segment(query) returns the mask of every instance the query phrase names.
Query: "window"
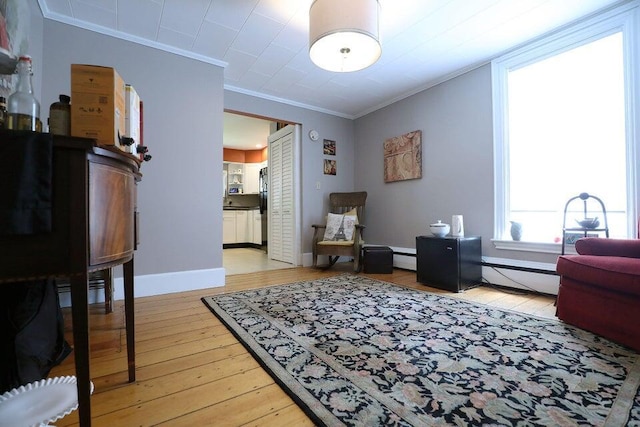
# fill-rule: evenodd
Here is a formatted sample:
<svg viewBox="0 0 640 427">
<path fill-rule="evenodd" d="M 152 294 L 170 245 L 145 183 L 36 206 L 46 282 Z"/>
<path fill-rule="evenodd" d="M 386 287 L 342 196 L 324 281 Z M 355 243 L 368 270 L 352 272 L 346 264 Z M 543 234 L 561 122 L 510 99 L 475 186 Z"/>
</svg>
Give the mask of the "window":
<svg viewBox="0 0 640 427">
<path fill-rule="evenodd" d="M 495 164 L 496 189 L 495 236 L 496 246 L 510 239 L 510 220 L 523 223 L 523 245 L 505 244 L 504 248 L 548 251 L 555 252 L 557 247 L 542 244 L 557 243 L 562 235 L 563 211 L 567 200 L 585 191 L 601 198 L 606 206 L 611 237 L 625 237 L 634 235 L 636 223 L 636 147 L 639 133 L 634 115 L 638 87 L 631 83 L 638 81 L 637 66 L 632 66 L 636 50 L 634 34 L 636 29 L 638 3 L 613 10 L 515 51 L 493 62 Z M 577 211 L 567 214 L 567 226 L 574 226 L 573 220 L 582 218 L 581 203 L 576 203 Z M 587 216 L 601 216 L 598 204 Z"/>
</svg>

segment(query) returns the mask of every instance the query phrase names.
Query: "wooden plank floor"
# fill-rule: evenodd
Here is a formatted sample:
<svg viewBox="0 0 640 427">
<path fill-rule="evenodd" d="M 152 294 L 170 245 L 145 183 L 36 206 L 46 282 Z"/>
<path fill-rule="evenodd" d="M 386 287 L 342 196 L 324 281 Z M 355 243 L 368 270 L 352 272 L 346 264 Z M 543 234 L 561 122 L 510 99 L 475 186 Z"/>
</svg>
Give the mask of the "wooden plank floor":
<svg viewBox="0 0 640 427">
<path fill-rule="evenodd" d="M 313 424 L 199 299 L 204 296 L 296 281 L 316 279 L 350 271 L 351 264 L 338 265 L 331 270 L 324 271 L 307 268 L 294 268 L 228 276 L 224 287 L 135 299 L 136 322 L 137 382 L 127 383 L 126 341 L 124 325 L 124 309 L 122 301 L 116 302 L 113 314 L 105 315 L 102 305 L 91 306 L 91 373 L 95 388 L 92 400 L 93 426 L 141 426 L 156 425 L 179 426 L 209 425 L 224 426 L 304 426 Z M 391 274 L 366 276 L 414 288 L 544 317 L 553 318 L 555 310 L 553 297 L 506 291 L 487 287 L 475 288 L 460 294 L 452 294 L 417 283 L 415 272 L 397 269 Z M 73 353 L 61 365 L 53 369 L 49 376 L 75 375 Z M 57 426 L 77 425 L 77 411 L 56 422 Z M 66 339 L 72 343 L 70 310 L 65 309 Z"/>
</svg>

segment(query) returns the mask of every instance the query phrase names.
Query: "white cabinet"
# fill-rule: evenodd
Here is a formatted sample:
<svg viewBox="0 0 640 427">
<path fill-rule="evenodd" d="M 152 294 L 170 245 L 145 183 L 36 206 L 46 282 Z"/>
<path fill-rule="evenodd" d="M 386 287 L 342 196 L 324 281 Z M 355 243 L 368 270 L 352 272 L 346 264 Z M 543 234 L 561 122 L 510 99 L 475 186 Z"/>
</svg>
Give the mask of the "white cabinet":
<svg viewBox="0 0 640 427">
<path fill-rule="evenodd" d="M 259 172 L 261 168 L 261 163 L 245 163 L 245 178 L 244 189 L 245 193 L 252 194 L 257 194 L 259 191 Z"/>
<path fill-rule="evenodd" d="M 253 229 L 252 225 L 249 221 L 249 217 L 253 218 L 252 211 L 246 210 L 236 210 L 236 243 L 247 243 L 252 241 L 253 237 Z"/>
<path fill-rule="evenodd" d="M 252 212 L 253 216 L 253 237 L 252 244 L 262 245 L 262 220 L 261 215 L 259 210 L 254 210 L 250 212 Z"/>
<path fill-rule="evenodd" d="M 225 191 L 229 194 L 258 194 L 259 190 L 259 173 L 262 168 L 265 167 L 267 162 L 262 162 L 260 163 L 227 163 L 226 168 L 227 173 L 225 183 Z"/>
<path fill-rule="evenodd" d="M 232 243 L 236 243 L 236 211 L 223 211 L 223 244 Z"/>
<path fill-rule="evenodd" d="M 223 244 L 248 243 L 262 245 L 262 232 L 261 215 L 258 209 L 252 210 L 227 210 L 223 211 Z"/>
<path fill-rule="evenodd" d="M 245 172 L 244 163 L 228 163 L 227 170 L 227 174 L 228 194 L 240 194 L 244 193 Z"/>
</svg>

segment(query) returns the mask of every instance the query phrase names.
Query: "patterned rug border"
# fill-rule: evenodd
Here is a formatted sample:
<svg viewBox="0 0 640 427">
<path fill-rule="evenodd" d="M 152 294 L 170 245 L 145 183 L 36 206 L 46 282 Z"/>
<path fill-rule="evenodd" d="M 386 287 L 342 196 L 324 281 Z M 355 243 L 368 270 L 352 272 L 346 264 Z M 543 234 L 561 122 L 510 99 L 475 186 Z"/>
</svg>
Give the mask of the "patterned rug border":
<svg viewBox="0 0 640 427">
<path fill-rule="evenodd" d="M 611 343 L 607 340 L 553 318 L 548 318 L 499 307 L 442 294 L 404 286 L 391 282 L 350 273 L 343 273 L 333 276 L 309 280 L 302 280 L 270 285 L 254 288 L 228 292 L 202 297 L 201 301 L 225 326 L 270 376 L 305 413 L 315 424 L 320 426 L 333 425 L 334 421 L 342 424 L 331 412 L 323 406 L 310 404 L 304 397 L 313 402 L 316 398 L 310 393 L 265 350 L 258 342 L 221 307 L 213 301 L 214 298 L 251 293 L 262 290 L 271 290 L 303 285 L 307 283 L 320 283 L 330 279 L 362 279 L 383 284 L 395 289 L 412 294 L 422 294 L 445 300 L 450 300 L 492 311 L 508 314 L 561 326 L 572 331 L 572 338 L 587 342 L 595 348 L 610 349 Z M 623 407 L 616 410 L 612 409 L 610 415 L 606 420 L 604 425 L 623 425 L 626 418 L 620 411 Z M 632 383 L 640 383 L 640 367 L 637 363 L 629 376 L 633 378 Z M 633 391 L 627 381 L 626 388 L 621 389 L 620 394 L 640 395 L 640 390 L 636 387 Z M 620 346 L 621 352 L 632 356 L 637 353 Z M 634 406 L 634 399 L 630 398 L 629 409 Z M 591 341 L 585 338 L 593 338 Z"/>
<path fill-rule="evenodd" d="M 231 295 L 242 294 L 255 291 L 259 289 L 270 289 L 290 286 L 313 281 L 315 280 L 302 280 L 297 281 L 258 287 L 256 288 L 225 292 L 210 296 L 202 297 L 201 300 L 205 306 L 215 315 L 260 365 L 292 400 L 296 403 L 311 420 L 316 426 L 327 426 L 314 410 L 305 401 L 300 398 L 300 394 L 306 394 L 306 390 L 296 388 L 295 384 L 289 384 L 281 378 L 276 371 L 281 369 L 280 364 L 273 367 L 270 365 L 271 357 L 264 357 L 261 353 L 266 353 L 258 343 L 250 336 L 247 338 L 248 334 L 220 307 L 220 313 L 214 309 L 211 304 L 218 305 L 213 302 L 210 303 L 206 300 L 223 295 Z M 345 276 L 349 277 L 354 275 L 346 273 L 337 276 Z M 251 344 L 253 342 L 257 347 L 256 351 Z"/>
</svg>

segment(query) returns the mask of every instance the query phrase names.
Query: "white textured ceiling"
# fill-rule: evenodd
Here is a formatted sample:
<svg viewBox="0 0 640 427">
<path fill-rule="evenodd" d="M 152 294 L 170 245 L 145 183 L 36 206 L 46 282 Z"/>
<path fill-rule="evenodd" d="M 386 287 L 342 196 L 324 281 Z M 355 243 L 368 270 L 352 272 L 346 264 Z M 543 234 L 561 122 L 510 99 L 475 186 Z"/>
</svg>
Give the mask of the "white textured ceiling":
<svg viewBox="0 0 640 427">
<path fill-rule="evenodd" d="M 38 0 L 44 17 L 162 49 L 225 67 L 225 88 L 278 100 L 349 118 L 356 118 L 473 68 L 522 43 L 620 1 L 616 0 L 381 0 L 380 28 L 383 51 L 380 61 L 367 69 L 352 73 L 341 74 L 320 70 L 308 58 L 308 11 L 312 0 Z"/>
<path fill-rule="evenodd" d="M 223 147 L 244 150 L 256 150 L 266 147 L 267 143 L 267 139 L 271 132 L 270 121 L 252 117 L 225 112 L 223 124 Z"/>
</svg>

